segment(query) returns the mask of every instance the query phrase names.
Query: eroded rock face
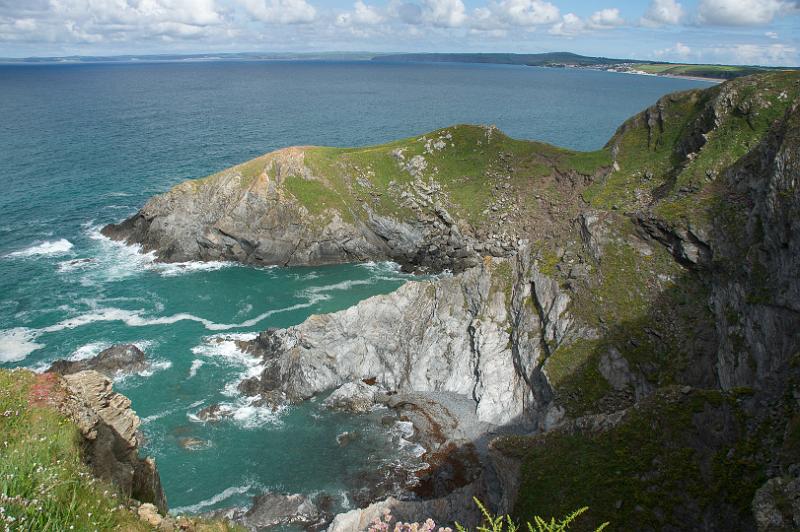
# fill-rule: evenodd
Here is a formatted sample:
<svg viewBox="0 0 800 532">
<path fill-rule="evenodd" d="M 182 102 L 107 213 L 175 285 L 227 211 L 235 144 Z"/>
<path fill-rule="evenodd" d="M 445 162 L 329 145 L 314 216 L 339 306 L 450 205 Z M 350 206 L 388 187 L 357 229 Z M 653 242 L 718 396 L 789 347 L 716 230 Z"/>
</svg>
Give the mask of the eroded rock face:
<svg viewBox="0 0 800 532">
<path fill-rule="evenodd" d="M 512 328 L 539 331 L 544 323 L 535 311 L 520 302 L 531 294 L 531 284 L 522 280 L 515 284 L 517 293 L 509 293 L 509 285 L 520 266 L 506 260 L 487 258 L 483 264 L 452 278 L 408 283 L 392 294 L 370 298 L 349 309 L 331 314 L 310 317 L 300 325 L 281 330 L 267 330 L 250 343 L 248 350 L 264 359 L 265 368 L 258 379 L 262 390 L 281 390 L 291 401 L 299 401 L 349 382 L 373 377 L 380 387 L 391 390 L 438 391 L 456 393 L 473 399 L 479 420 L 496 424 L 531 421 L 540 413 L 535 409 L 536 395 L 530 388 L 530 373 L 537 373 L 541 346 L 535 335 L 513 336 Z M 561 302 L 545 303 L 550 317 L 545 325 L 551 336 L 568 326 Z"/>
<path fill-rule="evenodd" d="M 137 433 L 140 423 L 139 417 L 130 409 L 130 400 L 112 390 L 112 383 L 107 377 L 93 370 L 89 370 L 63 376 L 69 395 L 63 407 L 76 423 L 85 441 L 85 457 L 95 476 L 112 483 L 125 495 L 145 503 L 153 503 L 164 515 L 167 510 L 166 498 L 161 486 L 160 478 L 154 461 L 150 458 L 140 458 L 139 453 Z"/>
<path fill-rule="evenodd" d="M 47 371 L 66 375 L 88 370 L 93 370 L 110 377 L 120 373 L 133 373 L 144 371 L 148 366 L 145 355 L 138 347 L 132 344 L 119 344 L 104 350 L 92 358 L 77 361 L 61 360 L 55 361 Z"/>
</svg>

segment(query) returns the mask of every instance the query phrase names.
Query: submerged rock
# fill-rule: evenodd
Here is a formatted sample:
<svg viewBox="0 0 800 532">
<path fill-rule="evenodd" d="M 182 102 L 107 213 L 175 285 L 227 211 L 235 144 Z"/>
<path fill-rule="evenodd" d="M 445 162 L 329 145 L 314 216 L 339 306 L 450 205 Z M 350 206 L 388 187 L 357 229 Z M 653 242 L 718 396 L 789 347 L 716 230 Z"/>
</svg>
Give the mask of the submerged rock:
<svg viewBox="0 0 800 532">
<path fill-rule="evenodd" d="M 110 377 L 120 373 L 134 373 L 146 370 L 148 366 L 145 355 L 135 344 L 118 344 L 102 351 L 97 355 L 88 359 L 75 361 L 65 360 L 56 360 L 47 371 L 66 375 L 88 370 L 94 370 Z"/>
<path fill-rule="evenodd" d="M 181 447 L 187 450 L 193 451 L 198 450 L 204 449 L 210 446 L 210 442 L 207 440 L 203 440 L 198 438 L 192 437 L 185 437 L 178 440 Z"/>
<path fill-rule="evenodd" d="M 226 405 L 218 404 L 213 404 L 198 411 L 195 415 L 200 421 L 213 423 L 229 417 L 233 415 L 233 409 Z"/>
</svg>

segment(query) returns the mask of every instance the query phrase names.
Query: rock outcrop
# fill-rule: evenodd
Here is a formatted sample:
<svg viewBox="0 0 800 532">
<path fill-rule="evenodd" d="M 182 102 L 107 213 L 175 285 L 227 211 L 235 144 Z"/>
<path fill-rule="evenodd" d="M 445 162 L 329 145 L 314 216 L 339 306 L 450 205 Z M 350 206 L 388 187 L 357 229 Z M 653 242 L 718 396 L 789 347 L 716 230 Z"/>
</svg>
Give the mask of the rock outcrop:
<svg viewBox="0 0 800 532">
<path fill-rule="evenodd" d="M 272 492 L 268 492 L 254 497 L 249 508 L 234 508 L 215 511 L 208 514 L 213 518 L 221 518 L 244 527 L 248 530 L 257 531 L 267 530 L 276 527 L 296 527 L 308 530 L 320 530 L 331 518 L 313 500 L 306 496 L 299 494 L 287 494 Z"/>
<path fill-rule="evenodd" d="M 145 355 L 138 347 L 132 344 L 118 344 L 102 351 L 97 355 L 88 359 L 75 361 L 67 360 L 56 360 L 47 371 L 66 375 L 88 370 L 93 370 L 110 377 L 120 373 L 134 373 L 146 370 L 148 366 Z"/>
<path fill-rule="evenodd" d="M 367 412 L 375 405 L 375 396 L 377 392 L 375 385 L 370 385 L 362 381 L 356 381 L 343 384 L 338 388 L 325 400 L 324 405 L 329 408 L 357 413 Z"/>
<path fill-rule="evenodd" d="M 96 477 L 114 484 L 122 494 L 142 502 L 154 504 L 162 514 L 166 514 L 167 504 L 155 463 L 151 458 L 140 458 L 138 432 L 140 421 L 130 407 L 130 400 L 112 390 L 112 383 L 107 377 L 95 371 L 89 370 L 63 376 L 63 380 L 68 393 L 63 409 L 76 423 L 85 442 L 85 458 Z"/>
<path fill-rule="evenodd" d="M 409 282 L 392 294 L 374 297 L 343 311 L 327 315 L 313 316 L 300 325 L 282 330 L 269 330 L 260 334 L 246 349 L 263 359 L 264 368 L 259 378 L 262 393 L 277 390 L 296 402 L 352 381 L 371 378 L 384 389 L 449 392 L 473 398 L 479 420 L 493 424 L 532 421 L 545 413 L 540 411 L 537 396 L 546 395 L 546 390 L 532 390 L 529 382 L 537 378 L 537 361 L 542 355 L 537 335 L 554 335 L 569 322 L 558 302 L 558 287 L 539 287 L 542 308 L 547 309 L 542 316 L 523 303 L 537 289 L 523 278 L 514 283 L 521 267 L 509 260 L 487 258 L 481 265 L 453 278 Z M 524 327 L 526 334 L 518 336 L 512 332 Z"/>
</svg>

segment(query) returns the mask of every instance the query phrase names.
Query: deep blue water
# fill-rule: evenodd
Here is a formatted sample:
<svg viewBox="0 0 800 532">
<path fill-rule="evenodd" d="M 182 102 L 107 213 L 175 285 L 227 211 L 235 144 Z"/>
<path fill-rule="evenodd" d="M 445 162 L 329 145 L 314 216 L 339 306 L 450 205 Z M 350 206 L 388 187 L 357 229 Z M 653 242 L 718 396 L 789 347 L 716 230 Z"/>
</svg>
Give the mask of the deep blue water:
<svg viewBox="0 0 800 532">
<path fill-rule="evenodd" d="M 171 507 L 192 511 L 239 503 L 264 489 L 341 494 L 356 481 L 359 468 L 373 468 L 404 455 L 396 439 L 372 419 L 350 419 L 330 414 L 313 401 L 275 414 L 250 407 L 231 388 L 253 363 L 235 350 L 230 336 L 299 323 L 310 314 L 342 309 L 366 297 L 395 289 L 408 279 L 388 264 L 259 270 L 227 264 L 159 265 L 149 256 L 99 237 L 98 227 L 132 214 L 150 197 L 185 179 L 206 175 L 276 148 L 296 144 L 348 146 L 379 143 L 458 123 L 493 123 L 514 137 L 541 140 L 576 149 L 598 149 L 624 119 L 669 92 L 708 84 L 703 82 L 578 70 L 483 65 L 393 64 L 346 62 L 219 62 L 201 63 L 44 65 L 0 66 L 0 365 L 42 368 L 55 358 L 88 356 L 115 342 L 137 342 L 153 362 L 152 371 L 116 382 L 143 419 L 148 452 L 156 456 Z M 236 420 L 205 426 L 191 419 L 202 406 L 221 401 L 238 408 Z M 355 444 L 340 448 L 335 437 L 346 429 L 363 434 Z M 187 437 L 204 442 L 200 450 L 183 448 Z"/>
</svg>

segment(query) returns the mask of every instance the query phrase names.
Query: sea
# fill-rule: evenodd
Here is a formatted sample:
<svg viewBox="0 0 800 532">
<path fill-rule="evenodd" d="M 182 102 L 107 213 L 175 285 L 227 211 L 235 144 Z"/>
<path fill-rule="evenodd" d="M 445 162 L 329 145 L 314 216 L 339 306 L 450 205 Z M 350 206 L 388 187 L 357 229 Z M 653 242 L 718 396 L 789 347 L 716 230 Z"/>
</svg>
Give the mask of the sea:
<svg viewBox="0 0 800 532">
<path fill-rule="evenodd" d="M 415 465 L 421 450 L 410 442 L 407 425 L 381 423 L 381 412 L 351 417 L 324 409 L 321 397 L 276 411 L 252 406 L 235 388 L 240 378 L 258 372 L 257 362 L 237 349 L 236 341 L 268 328 L 296 325 L 312 314 L 335 312 L 374 295 L 389 293 L 413 278 L 389 262 L 318 267 L 254 268 L 225 262 L 164 264 L 136 248 L 107 240 L 98 229 L 132 215 L 151 197 L 184 180 L 201 177 L 275 149 L 291 145 L 359 146 L 381 143 L 459 123 L 494 124 L 513 137 L 539 140 L 579 150 L 600 149 L 623 121 L 669 92 L 708 86 L 709 82 L 584 70 L 493 65 L 310 61 L 263 62 L 249 61 L 149 63 L 0 65 L 0 367 L 26 367 L 42 372 L 53 360 L 89 358 L 115 343 L 134 343 L 144 350 L 150 362 L 149 370 L 115 380 L 115 389 L 127 395 L 142 421 L 144 452 L 156 458 L 170 507 L 174 513 L 196 513 L 248 503 L 252 496 L 268 491 L 328 496 L 339 510 L 358 504 L 354 494 L 376 473 L 401 464 Z M 219 402 L 234 410 L 232 419 L 204 424 L 196 418 L 197 411 Z"/>
</svg>

